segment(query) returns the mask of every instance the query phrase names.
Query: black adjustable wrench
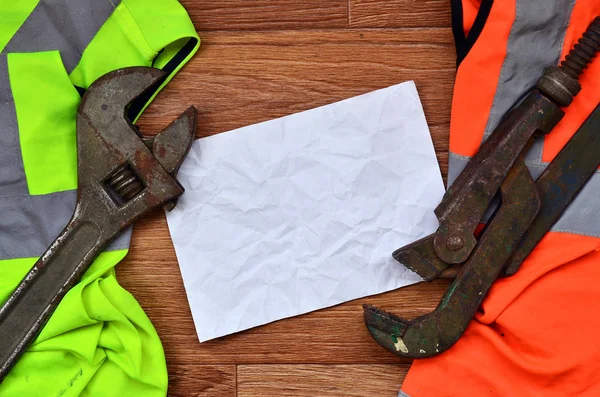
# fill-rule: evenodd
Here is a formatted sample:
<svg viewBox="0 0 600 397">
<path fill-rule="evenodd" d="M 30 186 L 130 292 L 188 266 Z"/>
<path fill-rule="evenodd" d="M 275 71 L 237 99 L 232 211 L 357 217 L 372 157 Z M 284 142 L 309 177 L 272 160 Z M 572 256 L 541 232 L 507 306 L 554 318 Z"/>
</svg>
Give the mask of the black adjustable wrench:
<svg viewBox="0 0 600 397">
<path fill-rule="evenodd" d="M 137 98 L 162 81 L 165 73 L 155 68 L 136 67 L 117 70 L 102 77 L 92 84 L 82 99 L 77 116 L 78 180 L 78 198 L 73 216 L 66 227 L 35 264 L 0 310 L 0 383 L 41 330 L 69 289 L 75 285 L 97 256 L 125 228 L 147 212 L 160 206 L 170 210 L 184 190 L 176 179 L 177 170 L 188 153 L 195 134 L 196 109 L 192 106 L 154 138 L 142 137 L 126 116 L 126 108 Z"/>
</svg>

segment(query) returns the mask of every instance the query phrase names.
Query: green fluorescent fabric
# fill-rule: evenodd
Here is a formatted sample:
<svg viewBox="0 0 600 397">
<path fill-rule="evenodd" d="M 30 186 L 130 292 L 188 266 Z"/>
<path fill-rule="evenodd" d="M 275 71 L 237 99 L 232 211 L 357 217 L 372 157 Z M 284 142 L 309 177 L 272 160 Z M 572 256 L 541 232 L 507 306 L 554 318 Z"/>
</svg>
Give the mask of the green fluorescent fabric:
<svg viewBox="0 0 600 397">
<path fill-rule="evenodd" d="M 101 75 L 116 68 L 137 65 L 160 67 L 169 74 L 160 87 L 146 100 L 151 101 L 154 97 L 195 53 L 199 46 L 199 39 L 185 9 L 175 0 L 122 0 L 111 16 L 98 32 L 95 38 L 83 53 L 80 63 L 70 75 L 75 86 L 86 87 Z M 91 61 L 100 58 L 107 58 L 105 64 Z M 149 102 L 145 102 L 139 110 L 143 110 Z M 109 70 L 106 65 L 111 65 Z"/>
<path fill-rule="evenodd" d="M 20 144 L 29 195 L 43 195 L 77 188 L 76 172 L 77 168 L 75 124 L 76 110 L 81 98 L 65 71 L 58 51 L 38 53 L 11 53 L 7 55 L 11 86 L 18 120 Z M 44 95 L 36 95 L 37 91 Z"/>
<path fill-rule="evenodd" d="M 0 49 L 4 48 L 13 36 L 14 34 L 24 22 L 37 4 L 38 0 L 18 0 L 20 1 L 5 2 L 1 5 L 2 21 L 0 28 Z"/>
<path fill-rule="evenodd" d="M 13 159 L 0 169 L 0 301 L 4 302 L 39 256 L 67 223 L 74 209 L 77 182 L 75 117 L 81 96 L 75 86 L 85 89 L 102 74 L 125 66 L 156 66 L 168 72 L 161 89 L 198 49 L 199 39 L 186 11 L 176 0 L 20 0 L 0 3 L 0 98 L 0 159 Z M 47 396 L 166 396 L 168 380 L 163 349 L 155 329 L 133 296 L 121 287 L 116 280 L 114 266 L 126 255 L 129 244 L 129 233 L 124 233 L 96 260 L 79 284 L 68 293 L 40 335 L 0 386 L 0 397 Z M 136 118 L 159 90 L 132 106 L 132 118 Z"/>
<path fill-rule="evenodd" d="M 0 386 L 0 396 L 38 397 L 57 396 L 161 396 L 166 395 L 167 379 L 163 350 L 152 325 L 133 297 L 117 283 L 113 266 L 125 256 L 126 251 L 115 251 L 102 254 L 88 271 L 82 281 L 67 294 L 41 334 L 5 380 Z M 6 299 L 14 287 L 7 279 L 18 280 L 27 272 L 37 258 L 12 260 L 2 263 L 7 270 L 2 279 L 1 296 Z"/>
</svg>

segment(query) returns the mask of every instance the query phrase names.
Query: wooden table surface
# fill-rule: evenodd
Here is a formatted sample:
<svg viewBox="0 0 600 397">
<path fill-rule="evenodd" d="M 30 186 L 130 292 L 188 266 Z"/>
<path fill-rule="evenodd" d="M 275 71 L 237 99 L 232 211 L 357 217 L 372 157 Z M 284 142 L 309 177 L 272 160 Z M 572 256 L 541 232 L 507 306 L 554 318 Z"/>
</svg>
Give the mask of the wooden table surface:
<svg viewBox="0 0 600 397">
<path fill-rule="evenodd" d="M 444 176 L 446 172 L 450 108 L 455 71 L 455 55 L 450 23 L 449 1 L 442 0 L 182 0 L 203 40 L 199 53 L 179 73 L 148 110 L 140 123 L 143 130 L 157 133 L 191 103 L 199 109 L 198 138 L 320 106 L 409 80 L 416 81 Z M 290 396 L 300 397 L 335 396 L 396 397 L 411 362 L 401 360 L 381 349 L 369 336 L 363 325 L 361 304 L 368 302 L 410 318 L 434 309 L 447 286 L 444 281 L 418 285 L 275 323 L 203 344 L 198 342 L 174 251 L 163 214 L 157 212 L 135 227 L 130 254 L 117 268 L 119 280 L 140 302 L 155 326 L 163 342 L 170 376 L 169 396 L 235 397 Z"/>
</svg>

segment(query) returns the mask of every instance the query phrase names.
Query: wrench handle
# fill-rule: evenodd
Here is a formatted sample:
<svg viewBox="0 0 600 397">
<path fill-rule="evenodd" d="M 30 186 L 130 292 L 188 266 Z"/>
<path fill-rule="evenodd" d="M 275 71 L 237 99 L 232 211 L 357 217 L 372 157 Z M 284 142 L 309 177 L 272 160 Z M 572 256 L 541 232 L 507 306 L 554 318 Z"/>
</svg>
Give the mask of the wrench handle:
<svg viewBox="0 0 600 397">
<path fill-rule="evenodd" d="M 113 239 L 104 237 L 98 226 L 90 222 L 80 222 L 75 217 L 38 260 L 21 282 L 17 288 L 0 309 L 0 383 L 28 347 L 39 334 L 64 296 L 78 281 L 104 247 Z"/>
</svg>

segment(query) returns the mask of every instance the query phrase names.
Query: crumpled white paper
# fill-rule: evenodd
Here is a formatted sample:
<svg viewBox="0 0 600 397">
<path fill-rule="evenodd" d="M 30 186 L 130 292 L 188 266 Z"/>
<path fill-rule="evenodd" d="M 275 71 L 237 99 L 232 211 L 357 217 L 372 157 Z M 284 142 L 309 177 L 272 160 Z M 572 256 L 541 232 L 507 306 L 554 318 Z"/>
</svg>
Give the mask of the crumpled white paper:
<svg viewBox="0 0 600 397">
<path fill-rule="evenodd" d="M 179 172 L 178 178 L 187 191 L 167 218 L 199 339 L 205 341 L 281 319 L 327 307 L 358 298 L 392 290 L 421 280 L 391 257 L 393 251 L 434 231 L 438 225 L 433 210 L 443 197 L 444 187 L 428 128 L 414 83 L 405 83 L 305 112 L 197 140 Z"/>
</svg>

